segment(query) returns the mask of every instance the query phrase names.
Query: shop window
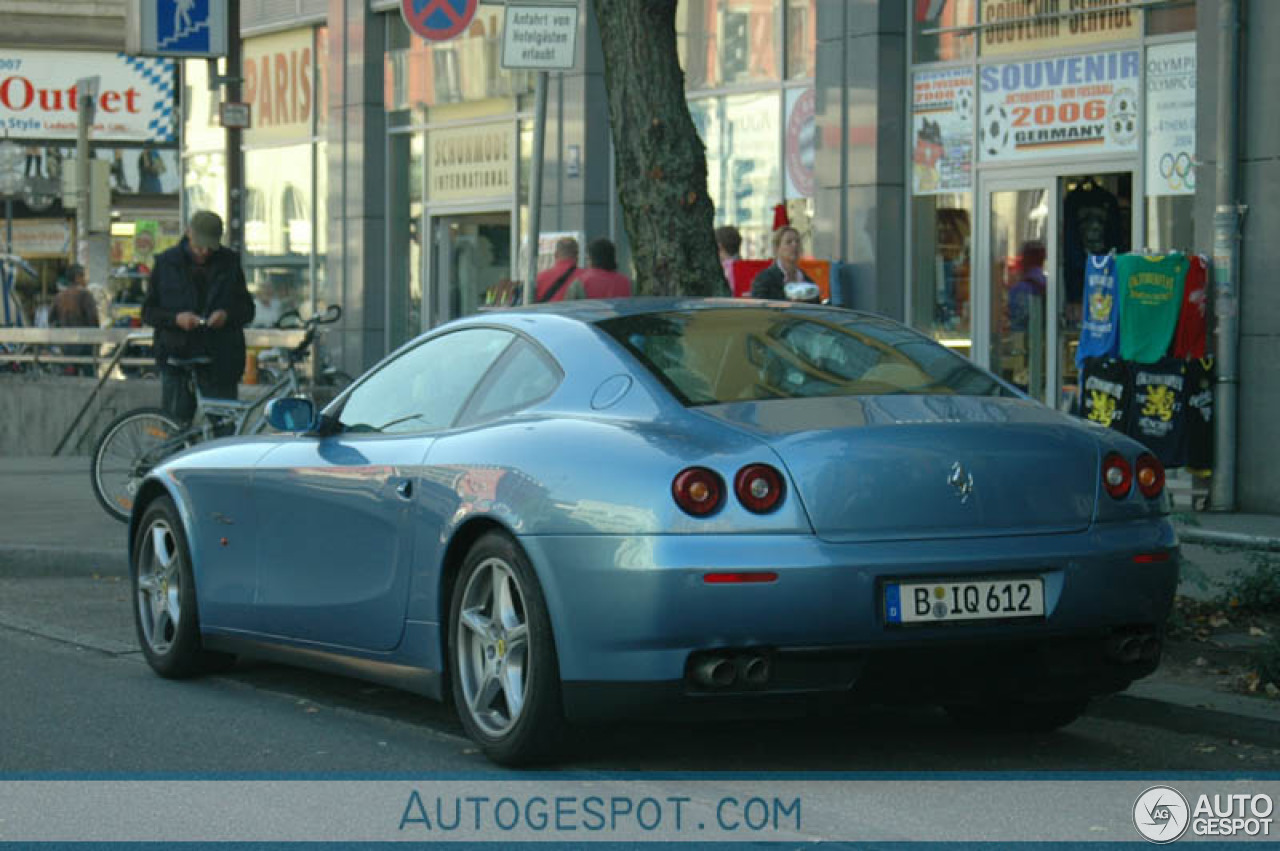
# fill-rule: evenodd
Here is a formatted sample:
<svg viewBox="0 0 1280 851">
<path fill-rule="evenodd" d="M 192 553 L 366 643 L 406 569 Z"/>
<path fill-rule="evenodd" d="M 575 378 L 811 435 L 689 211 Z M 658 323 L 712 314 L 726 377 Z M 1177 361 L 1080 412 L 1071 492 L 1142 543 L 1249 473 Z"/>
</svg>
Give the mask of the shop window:
<svg viewBox="0 0 1280 851">
<path fill-rule="evenodd" d="M 686 88 L 693 90 L 757 81 L 781 80 L 781 40 L 777 9 L 771 0 L 683 0 L 677 10 L 677 26 L 678 47 L 686 73 Z"/>
<path fill-rule="evenodd" d="M 691 114 L 706 147 L 709 194 L 716 208 L 716 225 L 735 225 L 743 235 L 742 257 L 765 258 L 771 255 L 770 239 L 774 206 L 782 200 L 779 196 L 782 161 L 779 141 L 780 95 L 776 92 L 702 99 L 689 102 Z"/>
<path fill-rule="evenodd" d="M 969 355 L 971 350 L 972 318 L 971 300 L 972 196 L 968 193 L 916 195 L 912 201 L 913 237 L 911 245 L 912 281 L 912 325 L 962 354 Z"/>
<path fill-rule="evenodd" d="M 437 105 L 497 98 L 517 97 L 532 91 L 533 75 L 528 72 L 508 71 L 501 68 L 502 23 L 504 13 L 501 6 L 484 4 L 466 32 L 446 43 L 433 45 L 411 34 L 398 13 L 386 16 L 387 50 L 384 59 L 384 93 L 386 108 L 391 112 L 415 111 L 414 120 L 426 120 L 425 109 Z M 408 119 L 407 115 L 396 116 L 402 122 Z"/>
<path fill-rule="evenodd" d="M 1184 2 L 1174 2 L 1166 5 L 1153 7 L 1147 11 L 1147 35 L 1160 35 L 1184 32 L 1194 32 L 1196 28 L 1196 6 L 1194 0 L 1184 0 Z"/>
<path fill-rule="evenodd" d="M 913 0 L 912 22 L 914 59 L 917 63 L 952 61 L 972 58 L 976 50 L 973 31 L 945 31 L 951 28 L 969 26 L 975 24 L 975 0 Z"/>
<path fill-rule="evenodd" d="M 787 79 L 810 78 L 815 76 L 816 8 L 816 0 L 788 0 L 786 8 L 787 56 Z"/>
</svg>

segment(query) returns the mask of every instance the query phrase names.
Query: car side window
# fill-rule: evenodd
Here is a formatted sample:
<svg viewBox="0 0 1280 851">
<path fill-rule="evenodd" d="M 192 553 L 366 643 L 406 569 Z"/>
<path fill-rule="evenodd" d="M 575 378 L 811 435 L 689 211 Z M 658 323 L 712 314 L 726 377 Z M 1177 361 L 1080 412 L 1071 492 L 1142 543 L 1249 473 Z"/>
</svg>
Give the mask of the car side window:
<svg viewBox="0 0 1280 851">
<path fill-rule="evenodd" d="M 467 328 L 431 339 L 405 352 L 382 367 L 352 391 L 338 418 L 346 431 L 391 434 L 420 433 L 449 427 L 488 371 L 516 336 L 510 332 L 489 328 Z"/>
<path fill-rule="evenodd" d="M 537 346 L 525 340 L 517 340 L 506 352 L 479 388 L 460 418 L 459 425 L 469 425 L 487 421 L 525 408 L 549 396 L 562 379 L 562 373 L 553 360 Z"/>
</svg>

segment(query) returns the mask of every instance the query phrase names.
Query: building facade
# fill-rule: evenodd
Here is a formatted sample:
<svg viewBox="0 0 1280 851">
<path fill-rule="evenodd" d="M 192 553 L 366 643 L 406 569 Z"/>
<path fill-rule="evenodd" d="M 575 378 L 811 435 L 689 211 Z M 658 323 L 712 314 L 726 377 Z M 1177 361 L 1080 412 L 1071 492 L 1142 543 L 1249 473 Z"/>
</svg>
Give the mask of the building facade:
<svg viewBox="0 0 1280 851">
<path fill-rule="evenodd" d="M 179 102 L 177 67 L 171 60 L 125 56 L 124 0 L 85 2 L 35 2 L 16 0 L 0 5 L 0 148 L 0 171 L 15 167 L 8 160 L 16 150 L 17 189 L 5 199 L 6 221 L 0 235 L 0 249 L 20 256 L 33 267 L 39 280 L 19 279 L 24 321 L 35 321 L 50 302 L 66 266 L 77 260 L 86 266 L 95 291 L 124 301 L 136 295 L 137 272 L 127 267 L 150 263 L 156 252 L 174 243 L 180 236 L 179 194 L 181 186 L 177 109 Z M 95 215 L 83 217 L 72 204 L 78 119 L 73 89 L 79 79 L 97 77 L 100 86 L 89 136 Z"/>
<path fill-rule="evenodd" d="M 803 232 L 808 253 L 837 264 L 832 296 L 839 302 L 900 318 L 1059 408 L 1080 395 L 1074 352 L 1085 312 L 1080 251 L 1212 253 L 1220 0 L 842 0 L 681 0 L 676 26 L 691 113 L 704 142 L 717 224 L 736 224 L 745 236 L 744 254 L 763 258 L 779 203 Z M 500 67 L 504 4 L 483 2 L 468 30 L 450 42 L 431 45 L 411 33 L 390 0 L 257 0 L 243 7 L 246 97 L 255 103 L 254 128 L 246 137 L 246 261 L 255 282 L 301 306 L 340 301 L 347 315 L 331 351 L 349 370 L 363 368 L 420 331 L 479 308 L 502 281 L 522 278 L 525 257 L 559 234 L 613 238 L 626 262 L 627 239 L 617 201 L 599 40 L 590 2 L 580 0 L 576 67 L 550 75 L 540 239 L 528 235 L 533 119 L 533 79 Z M 1280 67 L 1259 42 L 1280 7 L 1254 0 L 1240 3 L 1246 20 L 1240 52 L 1240 201 L 1249 208 L 1240 254 L 1240 343 L 1239 506 L 1248 510 L 1280 511 L 1280 489 L 1265 472 L 1275 451 L 1266 435 L 1278 407 L 1275 338 L 1268 330 L 1280 301 L 1261 285 L 1267 256 L 1254 242 L 1276 214 L 1273 119 L 1263 100 Z M 196 185 L 215 200 L 219 171 L 217 144 L 199 148 L 200 127 L 189 127 L 184 152 L 188 207 Z M 187 118 L 210 115 L 193 97 Z M 189 64 L 188 93 L 200 71 Z"/>
</svg>

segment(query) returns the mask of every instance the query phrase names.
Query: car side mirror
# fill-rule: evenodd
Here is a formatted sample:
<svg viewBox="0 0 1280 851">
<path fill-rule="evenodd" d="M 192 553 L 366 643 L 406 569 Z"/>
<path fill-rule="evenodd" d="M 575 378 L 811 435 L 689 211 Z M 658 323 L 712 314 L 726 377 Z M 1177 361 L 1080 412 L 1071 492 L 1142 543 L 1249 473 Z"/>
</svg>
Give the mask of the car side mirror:
<svg viewBox="0 0 1280 851">
<path fill-rule="evenodd" d="M 272 428 L 284 432 L 303 432 L 309 430 L 315 420 L 315 407 L 311 399 L 288 397 L 271 400 L 266 407 L 265 416 Z"/>
</svg>

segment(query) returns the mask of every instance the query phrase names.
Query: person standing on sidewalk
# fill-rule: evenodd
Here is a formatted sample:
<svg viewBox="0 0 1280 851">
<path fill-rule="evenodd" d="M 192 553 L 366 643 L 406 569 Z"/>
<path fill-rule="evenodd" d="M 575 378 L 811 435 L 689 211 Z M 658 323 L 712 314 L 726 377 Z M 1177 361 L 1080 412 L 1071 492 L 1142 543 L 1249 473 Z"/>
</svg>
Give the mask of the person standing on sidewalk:
<svg viewBox="0 0 1280 851">
<path fill-rule="evenodd" d="M 535 303 L 539 303 L 564 300 L 567 290 L 567 285 L 578 269 L 579 243 L 572 237 L 561 237 L 555 244 L 553 265 L 536 276 Z"/>
<path fill-rule="evenodd" d="M 50 320 L 56 328 L 99 328 L 99 316 L 94 298 L 87 288 L 87 277 L 85 268 L 79 264 L 72 264 L 66 271 L 65 276 L 68 283 L 66 289 L 61 290 L 54 299 L 50 313 Z M 64 353 L 71 356 L 87 356 L 93 354 L 93 346 L 88 344 L 76 344 L 63 346 Z M 69 367 L 68 374 L 93 377 L 94 369 L 92 364 L 76 364 Z"/>
<path fill-rule="evenodd" d="M 157 255 L 142 312 L 143 321 L 156 330 L 153 345 L 161 377 L 163 410 L 182 422 L 189 422 L 197 404 L 183 371 L 169 366 L 168 357 L 186 358 L 208 355 L 212 363 L 196 372 L 201 394 L 216 398 L 237 399 L 239 381 L 245 369 L 245 340 L 243 330 L 255 317 L 255 304 L 248 291 L 238 254 L 220 244 L 223 228 L 221 217 L 210 211 L 200 211 L 193 215 L 184 237 L 177 245 Z"/>
<path fill-rule="evenodd" d="M 579 273 L 570 283 L 566 300 L 589 298 L 625 298 L 632 296 L 632 282 L 624 275 L 617 271 L 615 245 L 606 238 L 598 238 L 588 244 L 589 267 Z"/>
</svg>

